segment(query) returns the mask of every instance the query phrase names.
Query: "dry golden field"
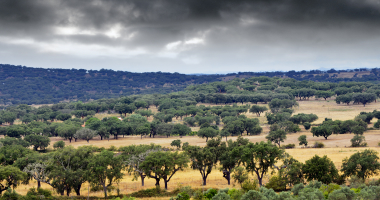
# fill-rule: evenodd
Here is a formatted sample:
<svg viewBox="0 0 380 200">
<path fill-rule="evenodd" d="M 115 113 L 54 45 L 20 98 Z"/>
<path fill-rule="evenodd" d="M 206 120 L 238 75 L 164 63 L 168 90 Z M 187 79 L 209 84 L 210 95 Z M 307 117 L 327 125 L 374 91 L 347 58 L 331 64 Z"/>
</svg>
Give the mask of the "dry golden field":
<svg viewBox="0 0 380 200">
<path fill-rule="evenodd" d="M 285 150 L 291 155 L 299 161 L 304 162 L 315 155 L 321 156 L 326 155 L 333 161 L 339 170 L 341 166 L 342 160 L 356 152 L 366 148 L 349 148 L 350 144 L 350 140 L 354 134 L 332 135 L 326 140 L 322 137 L 313 137 L 310 131 L 305 131 L 302 126 L 302 131 L 298 133 L 288 135 L 284 144 L 295 143 L 297 148 Z M 332 100 L 317 100 L 313 99 L 308 101 L 298 101 L 299 107 L 295 108 L 295 114 L 300 113 L 315 113 L 319 118 L 315 123 L 321 123 L 326 117 L 335 120 L 345 120 L 352 119 L 362 111 L 368 112 L 379 108 L 380 103 L 372 103 L 364 107 L 363 105 L 338 105 Z M 66 141 L 66 145 L 71 145 L 75 147 L 86 145 L 91 145 L 108 148 L 113 145 L 117 147 L 135 144 L 147 144 L 154 143 L 169 147 L 172 140 L 176 139 L 180 139 L 184 142 L 188 142 L 192 145 L 204 146 L 206 140 L 195 136 L 177 137 L 159 137 L 153 138 L 145 137 L 141 139 L 139 136 L 127 136 L 121 137 L 117 140 L 112 139 L 108 140 L 101 140 L 97 138 L 89 142 L 83 141 L 74 142 L 70 143 Z M 184 171 L 177 172 L 167 186 L 169 190 L 175 189 L 179 184 L 186 185 L 190 185 L 195 188 L 202 188 L 201 183 L 201 176 L 199 172 L 188 168 Z M 145 180 L 145 187 L 141 187 L 141 181 L 132 181 L 132 176 L 126 174 L 124 178 L 118 185 L 122 194 L 134 192 L 140 190 L 154 187 L 154 180 L 147 178 Z M 209 176 L 206 188 L 212 187 L 221 188 L 232 187 L 227 185 L 227 181 L 222 177 L 222 173 L 216 167 Z M 365 147 L 375 150 L 379 152 L 380 130 L 372 130 L 364 133 L 369 147 Z M 297 138 L 301 135 L 307 135 L 307 139 L 310 145 L 317 141 L 323 142 L 326 147 L 321 149 L 305 148 L 299 147 Z M 258 136 L 243 136 L 253 142 L 264 141 L 269 129 L 269 125 L 265 125 L 266 121 L 264 113 L 259 119 L 264 130 L 262 134 Z M 35 181 L 28 185 L 22 185 L 15 190 L 23 195 L 31 187 L 36 186 Z M 82 195 L 87 195 L 87 185 L 83 185 Z M 90 196 L 103 196 L 102 192 L 90 193 Z M 51 144 L 62 139 L 60 138 L 52 138 Z M 256 115 L 251 113 L 245 113 L 249 117 L 256 117 Z M 103 114 L 95 116 L 101 118 L 109 115 Z M 181 123 L 183 121 L 174 119 L 174 123 Z M 51 187 L 43 183 L 43 187 L 51 189 Z M 153 112 L 157 112 L 156 107 L 151 107 Z M 170 199 L 168 198 L 150 198 L 153 199 Z M 234 140 L 238 137 L 228 137 Z M 269 179 L 269 174 L 264 183 Z M 111 116 L 117 116 L 116 113 Z M 374 120 L 370 126 L 374 123 L 375 119 Z M 197 128 L 192 129 L 197 131 Z M 236 185 L 233 187 L 240 187 Z M 111 193 L 115 194 L 115 191 Z"/>
</svg>

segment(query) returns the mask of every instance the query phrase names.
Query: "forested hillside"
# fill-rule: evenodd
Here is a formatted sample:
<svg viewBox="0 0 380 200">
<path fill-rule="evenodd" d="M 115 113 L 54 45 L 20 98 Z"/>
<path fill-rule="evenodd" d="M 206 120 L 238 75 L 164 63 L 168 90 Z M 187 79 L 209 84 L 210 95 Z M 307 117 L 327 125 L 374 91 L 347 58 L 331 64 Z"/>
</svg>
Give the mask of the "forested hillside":
<svg viewBox="0 0 380 200">
<path fill-rule="evenodd" d="M 218 81 L 227 81 L 236 78 L 246 78 L 264 76 L 272 77 L 291 78 L 298 80 L 324 81 L 329 82 L 352 81 L 377 81 L 379 77 L 377 69 L 367 70 L 367 69 L 343 70 L 336 71 L 332 69 L 325 72 L 320 70 L 279 72 L 242 72 L 224 75 L 188 75 L 176 73 L 151 72 L 147 73 L 136 73 L 120 71 L 107 70 L 103 69 L 99 71 L 95 70 L 73 69 L 47 69 L 8 65 L 0 65 L 0 104 L 10 105 L 13 104 L 47 104 L 56 103 L 66 100 L 76 100 L 87 101 L 91 99 L 111 98 L 128 95 L 160 93 L 162 94 L 184 90 L 189 85 L 206 83 Z"/>
</svg>

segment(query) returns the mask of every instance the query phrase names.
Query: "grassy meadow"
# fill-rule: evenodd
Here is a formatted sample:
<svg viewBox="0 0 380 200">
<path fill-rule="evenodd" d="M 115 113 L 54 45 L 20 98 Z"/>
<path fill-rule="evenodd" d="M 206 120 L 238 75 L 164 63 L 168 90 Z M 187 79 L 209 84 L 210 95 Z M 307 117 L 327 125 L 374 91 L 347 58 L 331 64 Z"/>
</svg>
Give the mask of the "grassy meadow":
<svg viewBox="0 0 380 200">
<path fill-rule="evenodd" d="M 380 141 L 380 130 L 371 130 L 364 133 L 368 147 L 362 148 L 349 148 L 350 144 L 350 139 L 355 135 L 351 134 L 332 135 L 326 140 L 322 137 L 313 137 L 310 131 L 305 131 L 301 125 L 302 131 L 297 133 L 288 134 L 284 144 L 288 144 L 292 143 L 296 144 L 296 149 L 286 149 L 287 152 L 299 161 L 304 162 L 315 155 L 321 156 L 326 155 L 333 161 L 339 170 L 341 166 L 342 160 L 356 152 L 368 148 L 380 151 L 378 144 Z M 369 112 L 379 108 L 380 103 L 372 103 L 365 106 L 361 105 L 353 105 L 337 104 L 332 100 L 323 100 L 311 99 L 304 101 L 298 101 L 299 107 L 295 107 L 295 114 L 302 113 L 312 113 L 318 115 L 319 119 L 313 124 L 319 124 L 326 118 L 331 118 L 334 120 L 345 120 L 352 119 L 362 111 Z M 71 145 L 75 147 L 86 145 L 91 145 L 108 148 L 112 146 L 118 147 L 123 146 L 155 143 L 163 146 L 170 147 L 171 140 L 179 139 L 183 142 L 188 142 L 192 145 L 206 146 L 205 140 L 196 136 L 176 137 L 170 137 L 168 138 L 160 136 L 154 138 L 135 136 L 128 136 L 124 137 L 120 136 L 118 140 L 111 139 L 107 140 L 100 140 L 100 138 L 95 138 L 88 143 L 85 141 L 79 141 L 70 143 L 66 141 L 66 145 Z M 177 172 L 167 186 L 170 191 L 181 185 L 189 185 L 195 188 L 202 188 L 201 176 L 199 172 L 188 168 L 183 171 Z M 134 192 L 142 189 L 153 188 L 155 181 L 146 177 L 145 181 L 145 187 L 141 187 L 141 180 L 132 181 L 133 177 L 127 174 L 124 178 L 118 185 L 114 185 L 119 188 L 122 194 Z M 209 176 L 205 188 L 216 187 L 214 188 L 240 187 L 233 183 L 229 187 L 218 167 L 216 167 Z M 243 136 L 252 142 L 265 141 L 265 137 L 269 131 L 269 125 L 265 124 L 266 122 L 265 113 L 259 119 L 264 132 L 258 136 Z M 310 146 L 316 141 L 325 143 L 325 148 L 319 149 L 299 147 L 297 138 L 301 135 L 306 135 Z M 36 181 L 32 181 L 29 185 L 22 185 L 15 190 L 24 195 L 30 187 L 37 187 Z M 108 116 L 120 116 L 117 114 L 97 114 L 96 117 L 101 118 Z M 88 190 L 87 185 L 83 185 L 81 193 L 87 196 Z M 90 196 L 97 196 L 102 197 L 104 193 L 100 192 L 90 192 Z M 53 143 L 63 139 L 58 138 L 51 138 L 51 144 L 49 148 L 52 148 Z M 246 113 L 249 118 L 257 117 L 256 114 Z M 42 183 L 42 187 L 48 189 L 52 189 L 49 185 Z M 174 117 L 173 123 L 183 123 L 180 119 L 176 120 Z M 158 111 L 153 105 L 150 109 L 154 112 Z M 269 174 L 263 182 L 266 183 L 271 175 Z M 197 131 L 200 127 L 193 127 L 192 130 Z M 237 137 L 229 137 L 228 139 L 236 140 Z M 375 118 L 369 126 L 374 126 Z M 170 199 L 169 198 L 149 198 L 152 199 Z M 147 120 L 151 121 L 154 117 L 151 117 Z M 111 194 L 116 194 L 116 191 L 112 191 Z M 255 176 L 251 175 L 252 179 Z M 208 104 L 202 104 L 207 106 Z"/>
</svg>

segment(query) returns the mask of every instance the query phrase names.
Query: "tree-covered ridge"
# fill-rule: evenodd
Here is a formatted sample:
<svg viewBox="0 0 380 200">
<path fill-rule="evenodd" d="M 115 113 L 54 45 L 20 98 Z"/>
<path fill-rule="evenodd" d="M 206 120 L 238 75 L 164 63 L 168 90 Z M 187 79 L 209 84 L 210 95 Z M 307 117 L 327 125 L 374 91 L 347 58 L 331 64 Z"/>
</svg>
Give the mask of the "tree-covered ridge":
<svg viewBox="0 0 380 200">
<path fill-rule="evenodd" d="M 7 65 L 0 65 L 0 104 L 8 103 L 17 104 L 23 103 L 28 104 L 37 104 L 58 103 L 59 101 L 76 99 L 84 101 L 91 99 L 110 98 L 134 94 L 165 93 L 182 90 L 188 85 L 215 81 L 222 75 L 214 75 L 200 76 L 175 73 L 152 72 L 146 73 L 136 73 L 120 71 L 107 70 L 103 69 L 98 71 L 96 70 L 72 69 L 46 69 Z"/>
<path fill-rule="evenodd" d="M 374 82 L 378 80 L 378 73 L 377 69 L 368 70 L 364 68 L 352 70 L 336 70 L 332 69 L 327 71 L 313 70 L 309 71 L 269 72 L 242 72 L 223 75 L 188 75 L 176 73 L 151 72 L 143 73 L 136 73 L 121 71 L 106 70 L 64 69 L 48 69 L 0 64 L 0 104 L 45 104 L 56 103 L 66 100 L 76 100 L 87 101 L 91 99 L 112 98 L 129 95 L 138 94 L 167 93 L 185 90 L 184 89 L 189 85 L 231 80 L 235 78 L 246 79 L 263 76 L 285 78 L 286 80 L 330 82 L 353 81 L 370 81 Z M 220 92 L 235 93 L 239 90 L 253 91 L 257 87 L 258 90 L 274 90 L 275 85 L 271 83 L 265 84 L 260 81 L 261 87 L 251 84 L 245 84 L 242 88 L 227 87 L 226 91 L 220 90 Z M 206 87 L 201 92 L 211 93 L 215 90 L 208 91 Z M 280 86 L 286 86 L 286 82 L 285 84 Z"/>
</svg>

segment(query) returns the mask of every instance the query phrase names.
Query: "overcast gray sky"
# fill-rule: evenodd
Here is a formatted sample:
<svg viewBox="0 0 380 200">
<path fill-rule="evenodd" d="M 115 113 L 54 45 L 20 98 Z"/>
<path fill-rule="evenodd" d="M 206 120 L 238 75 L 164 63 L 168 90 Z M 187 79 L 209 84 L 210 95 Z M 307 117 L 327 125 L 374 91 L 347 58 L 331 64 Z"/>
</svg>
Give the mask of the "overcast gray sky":
<svg viewBox="0 0 380 200">
<path fill-rule="evenodd" d="M 110 69 L 137 72 L 146 72 L 155 71 L 189 73 L 221 73 L 243 71 L 261 71 L 327 69 L 369 68 L 380 67 L 380 0 L 0 0 L 0 63 L 5 64 L 23 65 L 31 67 L 56 68 Z"/>
</svg>

